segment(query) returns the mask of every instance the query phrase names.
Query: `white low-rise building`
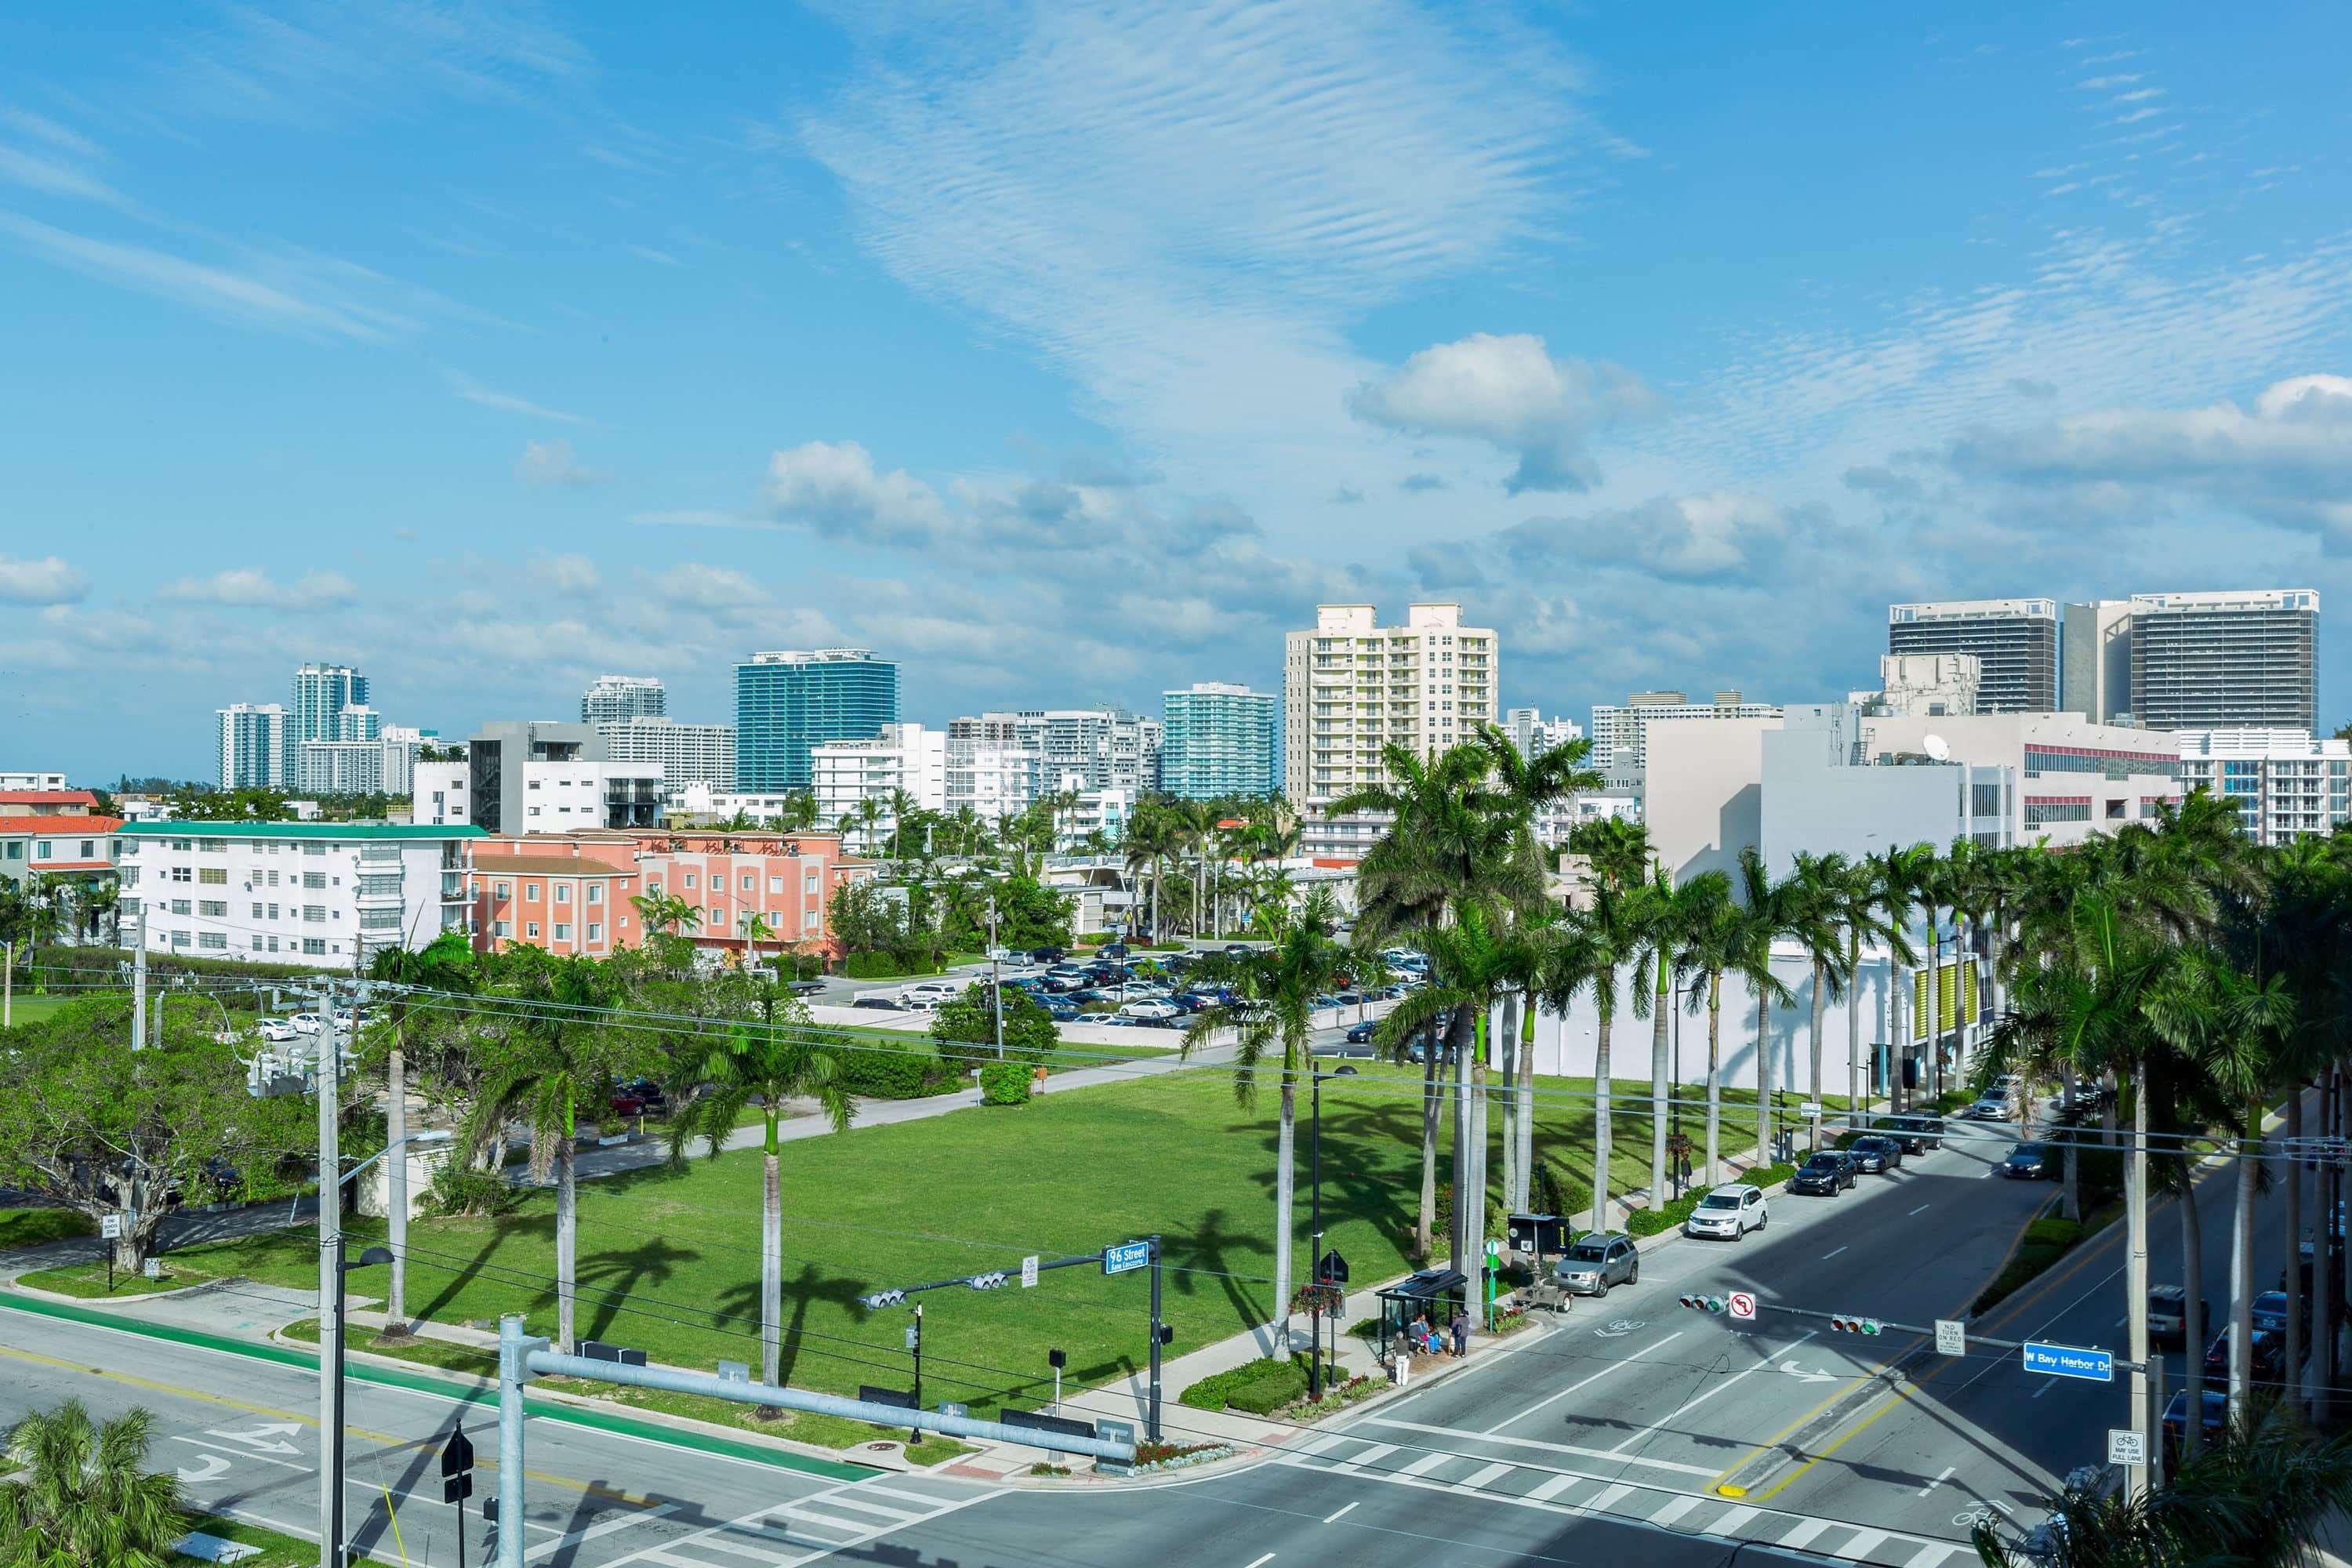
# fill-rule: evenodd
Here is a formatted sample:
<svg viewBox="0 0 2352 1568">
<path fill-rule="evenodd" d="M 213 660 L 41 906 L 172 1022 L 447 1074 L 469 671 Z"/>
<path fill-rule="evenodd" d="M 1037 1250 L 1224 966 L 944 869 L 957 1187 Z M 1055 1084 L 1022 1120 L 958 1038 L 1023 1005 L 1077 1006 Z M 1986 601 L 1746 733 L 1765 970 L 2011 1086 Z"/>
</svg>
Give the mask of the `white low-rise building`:
<svg viewBox="0 0 2352 1568">
<path fill-rule="evenodd" d="M 942 731 L 910 722 L 886 724 L 877 738 L 829 741 L 811 748 L 812 787 L 821 825 L 854 831 L 861 801 L 874 799 L 887 810 L 902 793 L 915 809 L 940 811 L 947 808 L 947 734 Z"/>
<path fill-rule="evenodd" d="M 2331 834 L 2352 815 L 2352 742 L 2296 729 L 2233 729 L 2173 731 L 2172 738 L 2179 748 L 2181 784 L 2185 790 L 2201 787 L 2239 805 L 2247 833 L 2263 845 L 2275 846 L 2303 837 Z"/>
<path fill-rule="evenodd" d="M 126 824 L 117 832 L 123 929 L 135 931 L 142 916 L 148 950 L 183 955 L 299 963 L 344 972 L 365 968 L 377 952 L 394 947 L 420 949 L 446 931 L 466 931 L 465 845 L 482 832 L 470 826 L 183 821 Z"/>
</svg>

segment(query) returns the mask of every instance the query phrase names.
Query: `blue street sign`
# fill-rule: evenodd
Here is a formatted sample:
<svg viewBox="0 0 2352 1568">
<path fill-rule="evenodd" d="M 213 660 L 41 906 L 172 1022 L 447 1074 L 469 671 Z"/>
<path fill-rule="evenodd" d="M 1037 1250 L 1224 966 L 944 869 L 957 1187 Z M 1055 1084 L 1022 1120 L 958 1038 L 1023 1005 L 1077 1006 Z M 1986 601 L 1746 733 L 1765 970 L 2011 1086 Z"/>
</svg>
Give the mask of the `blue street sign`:
<svg viewBox="0 0 2352 1568">
<path fill-rule="evenodd" d="M 1107 1247 L 1102 1253 L 1103 1270 L 1106 1275 L 1114 1275 L 1147 1267 L 1150 1262 L 1150 1243 L 1146 1241 L 1133 1241 Z"/>
<path fill-rule="evenodd" d="M 2106 1350 L 2067 1346 L 2044 1342 L 2027 1342 L 2022 1344 L 2022 1367 L 2025 1372 L 2087 1381 L 2113 1382 L 2114 1354 Z"/>
</svg>

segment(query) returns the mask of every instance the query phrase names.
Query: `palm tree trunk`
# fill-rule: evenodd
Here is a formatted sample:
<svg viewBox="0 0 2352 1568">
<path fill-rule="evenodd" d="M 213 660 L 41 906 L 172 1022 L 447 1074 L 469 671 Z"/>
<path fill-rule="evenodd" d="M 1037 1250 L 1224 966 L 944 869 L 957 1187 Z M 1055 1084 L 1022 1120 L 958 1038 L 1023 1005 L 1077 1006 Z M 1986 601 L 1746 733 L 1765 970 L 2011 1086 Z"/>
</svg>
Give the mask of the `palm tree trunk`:
<svg viewBox="0 0 2352 1568">
<path fill-rule="evenodd" d="M 1811 1099 L 1815 1108 L 1810 1121 L 1809 1147 L 1816 1151 L 1822 1145 L 1822 1108 L 1825 1101 L 1824 1086 L 1822 1082 L 1826 963 L 1816 955 L 1813 965 L 1813 987 L 1810 1024 L 1810 1062 L 1809 1081 Z"/>
<path fill-rule="evenodd" d="M 2078 1130 L 2070 1126 L 2063 1132 L 2063 1143 L 2062 1197 L 2062 1216 L 2078 1223 L 2082 1217 L 2079 1176 Z"/>
<path fill-rule="evenodd" d="M 2299 1082 L 2291 1086 L 2286 1103 L 2286 1132 L 2289 1152 L 2281 1161 L 2285 1217 L 2285 1267 L 2282 1275 L 2288 1298 L 2285 1333 L 2286 1400 L 2298 1403 L 2303 1397 L 2300 1386 L 2304 1358 L 2308 1347 L 2304 1343 L 2303 1318 L 2310 1304 L 2299 1267 L 2298 1242 L 2302 1230 L 2304 1173 L 2299 1147 L 2304 1130 L 2304 1098 L 2309 1087 Z"/>
<path fill-rule="evenodd" d="M 1909 1043 L 1905 1016 L 1905 1004 L 1907 998 L 1908 976 L 1889 950 L 1890 989 L 1888 1024 L 1888 1077 L 1885 1088 L 1889 1112 L 1900 1112 L 1903 1109 L 1903 1069 L 1909 1054 Z"/>
<path fill-rule="evenodd" d="M 1464 1271 L 1474 1276 L 1485 1258 L 1483 1242 L 1487 1233 L 1486 1208 L 1491 1131 L 1488 1101 L 1489 1053 L 1493 1048 L 1491 1014 L 1483 1008 L 1475 1016 L 1473 1049 L 1470 1062 L 1467 1116 L 1470 1175 L 1469 1187 L 1475 1205 L 1469 1212 L 1465 1255 L 1471 1262 Z"/>
<path fill-rule="evenodd" d="M 2185 1346 L 2184 1358 L 2185 1416 L 2181 1454 L 2184 1463 L 2195 1454 L 2201 1435 L 2204 1345 L 2201 1231 L 2195 1193 L 2193 1160 L 2185 1152 L 2177 1156 L 2180 1181 L 2179 1199 L 2182 1226 Z"/>
<path fill-rule="evenodd" d="M 561 1353 L 573 1354 L 575 1342 L 576 1262 L 576 1200 L 574 1138 L 567 1128 L 557 1151 L 556 1280 L 558 1302 L 558 1349 Z"/>
<path fill-rule="evenodd" d="M 1609 988 L 1599 1010 L 1595 1066 L 1595 1112 L 1592 1189 L 1593 1204 L 1591 1228 L 1607 1232 L 1612 1137 L 1612 1036 L 1614 972 L 1601 977 L 1601 984 Z"/>
<path fill-rule="evenodd" d="M 396 1039 L 387 1055 L 388 1089 L 386 1160 L 388 1244 L 393 1258 L 389 1266 L 384 1331 L 396 1334 L 405 1329 L 404 1279 L 408 1224 L 408 1151 L 405 1147 L 406 1123 L 404 1052 Z"/>
<path fill-rule="evenodd" d="M 1862 1125 L 1858 1116 L 1864 1104 L 1866 1081 L 1860 1062 L 1860 943 L 1856 942 L 1851 945 L 1847 986 L 1849 1121 L 1853 1125 Z"/>
<path fill-rule="evenodd" d="M 2341 1185 L 2330 1162 L 2316 1173 L 2314 1194 L 2316 1213 L 2314 1229 L 2311 1408 L 2314 1425 L 2325 1424 L 2332 1415 L 2334 1376 L 2337 1363 L 2336 1321 L 2341 1297 L 2333 1264 L 2333 1217 Z M 2340 1070 L 2331 1067 L 2321 1087 L 2319 1130 L 2323 1136 L 2334 1136 L 2339 1096 Z M 2291 1226 L 2285 1240 L 2291 1277 L 2300 1269 L 2300 1231 Z"/>
<path fill-rule="evenodd" d="M 1928 928 L 1930 952 L 1929 1016 L 1926 1032 L 1928 1045 L 1927 1078 L 1931 1101 L 1941 1098 L 1943 1083 L 1943 1032 L 1942 1004 L 1945 989 L 1945 971 L 1940 951 L 1940 921 L 1937 911 L 1931 906 L 1928 910 Z"/>
<path fill-rule="evenodd" d="M 2259 1097 L 2252 1099 L 2245 1109 L 2244 1136 L 2240 1140 L 2236 1167 L 2235 1201 L 2231 1225 L 2231 1342 L 2229 1358 L 2229 1407 L 2232 1421 L 2242 1420 L 2247 1413 L 2251 1368 L 2252 1301 L 2253 1291 L 2252 1221 L 2256 1183 L 2260 1169 L 2259 1142 L 2263 1107 Z"/>
<path fill-rule="evenodd" d="M 1718 1167 L 1721 1110 L 1720 1035 L 1720 974 L 1709 974 L 1709 989 L 1707 1049 L 1707 1074 L 1706 1085 L 1705 1182 L 1710 1189 L 1720 1181 Z"/>
<path fill-rule="evenodd" d="M 1496 1036 L 1495 1048 L 1499 1083 L 1499 1099 L 1504 1110 L 1502 1152 L 1504 1202 L 1507 1209 L 1518 1209 L 1518 1173 L 1517 1165 L 1516 1099 L 1520 994 L 1514 989 L 1502 998 L 1503 1021 Z"/>
<path fill-rule="evenodd" d="M 1289 1354 L 1295 1192 L 1294 1158 L 1296 1122 L 1295 1074 L 1286 1073 L 1280 1092 L 1276 1190 L 1277 1218 L 1275 1255 L 1275 1312 L 1273 1321 L 1279 1327 L 1273 1350 L 1278 1357 Z"/>
<path fill-rule="evenodd" d="M 1768 992 L 1760 984 L 1758 987 L 1757 1067 L 1757 1139 L 1753 1163 L 1759 1167 L 1771 1163 L 1770 1133 L 1772 1130 L 1774 1085 L 1770 1037 L 1770 1005 Z"/>
<path fill-rule="evenodd" d="M 1470 1090 L 1469 1076 L 1475 1007 L 1465 1005 L 1454 1008 L 1448 1032 L 1448 1043 L 1454 1058 L 1454 1080 L 1451 1100 L 1454 1115 L 1453 1184 L 1454 1203 L 1449 1238 L 1449 1268 L 1467 1274 L 1465 1264 L 1469 1257 L 1470 1218 L 1475 1199 L 1469 1189 L 1471 1178 L 1469 1110 Z"/>
<path fill-rule="evenodd" d="M 774 1133 L 771 1122 L 771 1144 L 764 1155 L 761 1261 L 761 1331 L 763 1382 L 772 1386 L 781 1385 L 782 1259 L 782 1230 L 780 1159 L 773 1143 Z"/>
<path fill-rule="evenodd" d="M 1516 1212 L 1528 1212 L 1531 1206 L 1535 1104 L 1533 1099 L 1535 1070 L 1534 1065 L 1537 1000 L 1531 993 L 1526 999 L 1517 1065 L 1518 1081 L 1515 1109 L 1516 1125 L 1511 1133 L 1516 1146 L 1516 1166 L 1520 1184 L 1515 1197 Z"/>
<path fill-rule="evenodd" d="M 1426 1264 L 1433 1249 L 1433 1233 L 1435 1204 L 1437 1153 L 1441 1108 L 1437 1072 L 1443 1051 L 1433 1039 L 1423 1047 L 1422 1178 L 1415 1235 L 1417 1261 Z"/>
<path fill-rule="evenodd" d="M 1647 1205 L 1654 1210 L 1667 1201 L 1666 1144 L 1669 1124 L 1668 1010 L 1672 1003 L 1672 990 L 1665 965 L 1662 962 L 1654 1005 L 1652 1063 L 1652 1105 L 1651 1170 Z"/>
</svg>

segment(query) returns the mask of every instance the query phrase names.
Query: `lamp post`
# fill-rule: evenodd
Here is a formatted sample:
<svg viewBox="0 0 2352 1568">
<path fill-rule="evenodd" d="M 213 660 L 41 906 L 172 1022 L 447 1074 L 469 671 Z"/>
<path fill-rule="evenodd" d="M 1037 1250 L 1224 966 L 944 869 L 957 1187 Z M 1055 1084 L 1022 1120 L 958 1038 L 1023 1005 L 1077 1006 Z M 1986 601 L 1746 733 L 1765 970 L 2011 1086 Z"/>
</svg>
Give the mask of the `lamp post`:
<svg viewBox="0 0 2352 1568">
<path fill-rule="evenodd" d="M 1320 1084 L 1328 1079 L 1359 1076 L 1355 1068 L 1344 1063 L 1328 1073 L 1315 1069 L 1310 1057 L 1311 1097 L 1310 1127 L 1310 1276 L 1315 1286 L 1310 1369 L 1310 1400 L 1321 1398 L 1322 1338 L 1321 1267 L 1323 1230 L 1320 1215 Z"/>
<path fill-rule="evenodd" d="M 334 1310 L 321 1325 L 322 1341 L 321 1365 L 329 1379 L 331 1417 L 324 1434 L 323 1473 L 329 1484 L 322 1494 L 329 1500 L 327 1517 L 321 1520 L 322 1560 L 331 1568 L 342 1568 L 348 1561 L 343 1543 L 343 1496 L 345 1331 L 341 1303 L 344 1277 L 351 1269 L 392 1263 L 393 1253 L 382 1246 L 366 1247 L 356 1260 L 346 1261 L 343 1240 L 339 1231 L 331 1242 Z M 322 1203 L 335 1201 L 334 1194 L 322 1194 Z"/>
</svg>

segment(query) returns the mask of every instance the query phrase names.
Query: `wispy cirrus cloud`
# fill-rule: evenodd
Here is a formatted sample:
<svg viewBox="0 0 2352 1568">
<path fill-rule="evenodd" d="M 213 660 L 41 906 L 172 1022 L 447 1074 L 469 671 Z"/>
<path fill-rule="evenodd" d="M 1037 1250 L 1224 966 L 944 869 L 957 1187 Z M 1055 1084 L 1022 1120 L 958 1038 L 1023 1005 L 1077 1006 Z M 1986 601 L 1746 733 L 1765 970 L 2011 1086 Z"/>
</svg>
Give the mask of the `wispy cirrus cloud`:
<svg viewBox="0 0 2352 1568">
<path fill-rule="evenodd" d="M 209 265 L 150 247 L 104 239 L 61 228 L 0 208 L 0 238 L 32 255 L 111 283 L 245 323 L 313 336 L 376 341 L 388 335 L 388 320 L 359 308 L 298 291 L 251 271 Z"/>
<path fill-rule="evenodd" d="M 451 392 L 462 400 L 501 412 L 579 426 L 588 423 L 584 416 L 543 405 L 519 395 L 486 386 L 464 373 L 453 369 L 444 373 Z"/>
</svg>

